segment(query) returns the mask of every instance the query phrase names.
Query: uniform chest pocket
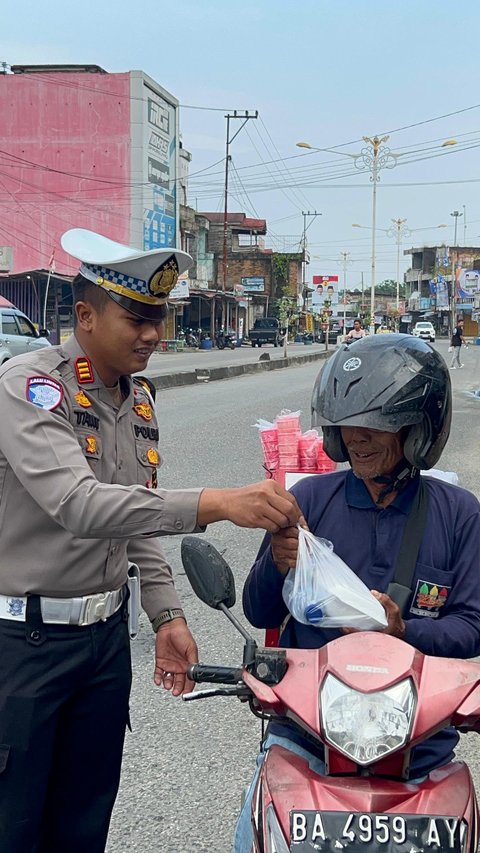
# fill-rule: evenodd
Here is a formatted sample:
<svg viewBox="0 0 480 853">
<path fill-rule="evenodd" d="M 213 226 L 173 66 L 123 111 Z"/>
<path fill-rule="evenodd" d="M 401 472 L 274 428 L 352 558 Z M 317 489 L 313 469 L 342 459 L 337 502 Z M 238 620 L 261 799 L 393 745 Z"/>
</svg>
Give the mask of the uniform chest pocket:
<svg viewBox="0 0 480 853">
<path fill-rule="evenodd" d="M 95 433 L 85 430 L 75 432 L 85 458 L 95 464 L 101 459 L 103 450 L 101 438 Z"/>
<path fill-rule="evenodd" d="M 414 585 L 412 603 L 409 611 L 412 615 L 433 618 L 438 618 L 447 604 L 453 589 L 454 572 L 441 570 L 418 562 Z"/>
<path fill-rule="evenodd" d="M 162 463 L 161 458 L 156 447 L 150 443 L 136 441 L 136 450 L 138 482 L 151 488 L 156 488 L 157 484 L 157 471 Z"/>
</svg>

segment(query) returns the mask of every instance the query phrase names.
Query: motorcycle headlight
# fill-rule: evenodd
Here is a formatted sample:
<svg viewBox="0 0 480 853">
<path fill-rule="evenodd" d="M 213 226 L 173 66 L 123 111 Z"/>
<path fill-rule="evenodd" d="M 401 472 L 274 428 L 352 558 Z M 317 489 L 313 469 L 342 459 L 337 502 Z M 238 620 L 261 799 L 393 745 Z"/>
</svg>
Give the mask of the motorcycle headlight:
<svg viewBox="0 0 480 853">
<path fill-rule="evenodd" d="M 407 679 L 383 691 L 372 693 L 362 693 L 347 686 L 329 673 L 321 686 L 320 697 L 321 719 L 326 741 L 360 765 L 366 766 L 384 757 L 404 745 L 410 733 L 416 701 L 416 693 L 411 679 Z"/>
<path fill-rule="evenodd" d="M 266 850 L 270 853 L 289 853 L 290 848 L 285 839 L 277 817 L 273 805 L 271 804 L 267 807 L 266 816 L 267 833 L 266 846 Z"/>
</svg>

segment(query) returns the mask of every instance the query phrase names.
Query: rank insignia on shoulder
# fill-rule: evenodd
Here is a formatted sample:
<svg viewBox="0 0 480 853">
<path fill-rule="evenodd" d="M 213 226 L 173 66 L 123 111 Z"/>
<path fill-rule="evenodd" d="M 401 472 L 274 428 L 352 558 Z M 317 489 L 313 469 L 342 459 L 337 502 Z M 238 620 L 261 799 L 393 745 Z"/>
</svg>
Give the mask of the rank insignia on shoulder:
<svg viewBox="0 0 480 853">
<path fill-rule="evenodd" d="M 91 435 L 86 436 L 86 453 L 93 454 L 97 452 L 97 440 L 95 436 Z"/>
<path fill-rule="evenodd" d="M 35 376 L 27 378 L 26 395 L 27 400 L 39 408 L 49 411 L 54 410 L 62 401 L 64 393 L 63 386 L 51 377 L 43 376 Z"/>
<path fill-rule="evenodd" d="M 75 368 L 77 380 L 79 384 L 90 383 L 94 381 L 94 377 L 93 368 L 89 359 L 85 356 L 81 356 L 75 360 Z"/>
<path fill-rule="evenodd" d="M 133 408 L 134 412 L 145 421 L 149 421 L 152 420 L 153 414 L 151 406 L 145 403 L 137 403 Z"/>
<path fill-rule="evenodd" d="M 73 396 L 75 400 L 80 406 L 84 408 L 88 408 L 92 406 L 92 402 L 90 400 L 83 391 L 79 391 L 78 393 Z"/>
<path fill-rule="evenodd" d="M 158 465 L 160 460 L 159 454 L 155 448 L 151 448 L 147 451 L 146 455 L 149 462 L 153 465 Z"/>
</svg>

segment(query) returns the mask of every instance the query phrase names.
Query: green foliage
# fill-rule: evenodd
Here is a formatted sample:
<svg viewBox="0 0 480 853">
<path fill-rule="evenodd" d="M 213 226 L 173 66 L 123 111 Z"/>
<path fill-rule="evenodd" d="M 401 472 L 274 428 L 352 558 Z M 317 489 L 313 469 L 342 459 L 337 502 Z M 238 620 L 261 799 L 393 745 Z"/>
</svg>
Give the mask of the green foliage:
<svg viewBox="0 0 480 853">
<path fill-rule="evenodd" d="M 273 294 L 279 298 L 286 296 L 290 293 L 289 280 L 289 267 L 291 261 L 298 262 L 301 257 L 298 253 L 272 253 L 272 262 Z"/>
</svg>

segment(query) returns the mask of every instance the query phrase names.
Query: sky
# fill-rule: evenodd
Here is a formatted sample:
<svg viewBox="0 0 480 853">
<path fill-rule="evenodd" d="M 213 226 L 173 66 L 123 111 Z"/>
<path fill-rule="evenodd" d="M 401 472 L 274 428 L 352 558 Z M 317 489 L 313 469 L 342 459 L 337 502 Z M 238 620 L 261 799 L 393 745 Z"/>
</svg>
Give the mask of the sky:
<svg viewBox="0 0 480 853">
<path fill-rule="evenodd" d="M 410 232 L 403 237 L 400 272 L 410 265 L 402 249 L 431 243 L 453 245 L 455 217 L 450 214 L 457 209 L 457 245 L 480 245 L 479 158 L 480 134 L 480 62 L 476 38 L 480 23 L 479 0 L 461 0 L 455 6 L 445 0 L 276 0 L 244 0 L 240 4 L 222 0 L 164 0 L 142 5 L 120 0 L 83 0 L 81 5 L 49 0 L 21 0 L 2 9 L 1 61 L 13 64 L 96 63 L 111 73 L 142 69 L 181 101 L 180 122 L 183 145 L 191 153 L 189 205 L 203 211 L 222 211 L 227 111 L 258 111 L 258 118 L 248 122 L 231 144 L 229 210 L 268 220 L 268 245 L 287 250 L 298 248 L 305 223 L 310 259 L 306 280 L 317 274 L 344 276 L 343 253 L 347 253 L 347 288 L 371 282 L 372 173 L 355 157 L 368 147 L 361 137 L 388 134 L 389 167 L 381 169 L 377 191 L 376 280 L 396 279 L 397 249 L 395 238 L 387 233 L 394 219 L 405 219 Z M 299 140 L 332 152 L 298 149 Z M 457 145 L 441 146 L 446 140 L 456 140 Z M 232 122 L 231 136 L 241 124 Z M 322 214 L 304 218 L 306 211 Z"/>
</svg>

